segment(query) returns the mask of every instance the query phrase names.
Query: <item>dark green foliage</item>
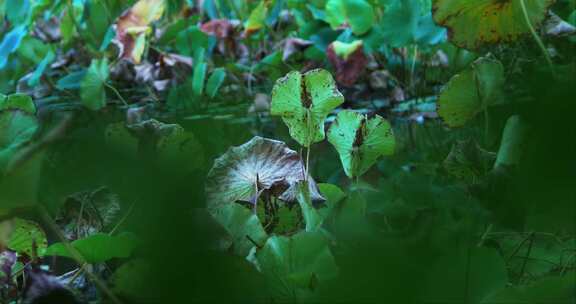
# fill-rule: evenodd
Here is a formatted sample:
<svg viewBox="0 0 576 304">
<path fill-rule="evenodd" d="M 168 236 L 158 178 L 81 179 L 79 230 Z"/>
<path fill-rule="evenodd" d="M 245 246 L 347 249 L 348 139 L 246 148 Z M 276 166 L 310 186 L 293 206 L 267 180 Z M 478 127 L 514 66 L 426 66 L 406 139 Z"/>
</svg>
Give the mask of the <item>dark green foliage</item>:
<svg viewBox="0 0 576 304">
<path fill-rule="evenodd" d="M 0 0 L 0 303 L 84 302 L 89 303 L 495 303 L 566 304 L 575 302 L 576 243 L 575 160 L 576 9 L 572 0 L 494 0 L 258 0 L 173 0 Z"/>
</svg>

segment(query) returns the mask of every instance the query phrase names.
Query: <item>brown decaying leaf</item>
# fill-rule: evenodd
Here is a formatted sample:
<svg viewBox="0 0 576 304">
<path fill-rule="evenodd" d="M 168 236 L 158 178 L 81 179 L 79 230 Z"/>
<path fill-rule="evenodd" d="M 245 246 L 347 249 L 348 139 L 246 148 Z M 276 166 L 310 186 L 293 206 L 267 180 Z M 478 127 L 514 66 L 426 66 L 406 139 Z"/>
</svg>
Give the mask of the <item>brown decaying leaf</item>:
<svg viewBox="0 0 576 304">
<path fill-rule="evenodd" d="M 124 12 L 118 19 L 115 26 L 116 28 L 116 35 L 115 42 L 120 49 L 120 58 L 124 58 L 130 60 L 135 63 L 140 63 L 143 49 L 137 48 L 136 43 L 138 39 L 142 39 L 147 33 L 149 30 L 149 25 L 160 18 L 164 11 L 164 0 L 139 0 L 129 9 Z"/>
<path fill-rule="evenodd" d="M 247 56 L 247 47 L 239 41 L 242 39 L 240 29 L 241 22 L 239 20 L 215 19 L 202 24 L 200 28 L 205 34 L 217 37 L 217 48 L 220 53 L 226 56 L 242 57 Z"/>
<path fill-rule="evenodd" d="M 305 179 L 305 170 L 303 162 L 299 154 L 295 150 L 290 150 L 284 142 L 259 137 L 255 137 L 243 145 L 230 148 L 227 152 L 216 160 L 208 175 L 206 189 L 208 207 L 211 212 L 217 212 L 223 205 L 239 202 L 255 203 L 260 195 L 265 193 L 288 203 L 295 203 L 297 194 L 297 183 Z M 308 177 L 311 199 L 316 202 L 324 201 L 313 179 Z"/>
<path fill-rule="evenodd" d="M 281 45 L 283 45 L 283 50 L 282 61 L 286 61 L 293 55 L 304 50 L 310 46 L 313 45 L 313 41 L 306 40 L 299 38 L 288 38 L 281 42 Z"/>
<path fill-rule="evenodd" d="M 364 52 L 362 47 L 360 47 L 355 50 L 345 59 L 338 56 L 334 50 L 333 44 L 330 44 L 327 50 L 328 58 L 331 64 L 335 67 L 336 71 L 336 78 L 337 82 L 345 86 L 350 87 L 354 85 L 365 69 L 368 62 L 368 60 Z"/>
<path fill-rule="evenodd" d="M 237 20 L 219 19 L 215 19 L 205 23 L 201 25 L 201 30 L 205 33 L 209 35 L 215 36 L 216 38 L 223 39 L 235 36 L 236 29 L 241 23 Z"/>
</svg>

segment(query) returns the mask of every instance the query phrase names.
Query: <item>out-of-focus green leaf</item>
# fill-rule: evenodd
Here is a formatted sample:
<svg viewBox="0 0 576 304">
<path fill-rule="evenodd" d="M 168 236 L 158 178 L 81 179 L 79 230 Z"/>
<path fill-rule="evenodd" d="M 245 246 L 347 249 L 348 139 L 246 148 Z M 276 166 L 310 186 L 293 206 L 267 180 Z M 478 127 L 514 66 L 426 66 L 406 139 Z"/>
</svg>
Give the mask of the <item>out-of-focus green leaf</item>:
<svg viewBox="0 0 576 304">
<path fill-rule="evenodd" d="M 323 219 L 313 205 L 310 195 L 309 187 L 306 187 L 306 182 L 302 181 L 298 183 L 298 197 L 297 195 L 298 202 L 303 214 L 305 222 L 305 230 L 308 232 L 314 232 L 318 230 L 322 225 Z"/>
<path fill-rule="evenodd" d="M 176 48 L 179 54 L 187 56 L 191 56 L 195 55 L 196 51 L 201 48 L 206 49 L 208 48 L 209 39 L 207 35 L 203 32 L 196 26 L 192 26 L 185 30 L 186 31 L 181 31 L 176 37 Z M 194 63 L 196 64 L 196 60 Z"/>
<path fill-rule="evenodd" d="M 18 25 L 27 23 L 29 17 L 31 13 L 31 0 L 6 0 L 4 4 L 5 6 L 6 16 L 9 21 L 13 24 L 17 24 Z"/>
<path fill-rule="evenodd" d="M 44 73 L 49 64 L 55 59 L 55 55 L 53 51 L 51 50 L 50 49 L 44 58 L 36 68 L 33 73 L 32 75 L 28 80 L 27 84 L 32 87 L 37 85 L 39 82 L 41 77 Z"/>
<path fill-rule="evenodd" d="M 106 105 L 106 101 L 105 82 L 107 81 L 109 74 L 108 61 L 105 57 L 104 59 L 93 59 L 81 83 L 81 100 L 84 106 L 94 111 L 100 110 L 102 108 Z"/>
<path fill-rule="evenodd" d="M 207 63 L 205 62 L 201 62 L 197 64 L 196 64 L 194 68 L 193 76 L 192 81 L 193 81 L 192 86 L 193 91 L 196 96 L 201 96 L 204 90 L 206 74 L 207 67 Z"/>
<path fill-rule="evenodd" d="M 388 1 L 380 24 L 382 37 L 386 43 L 396 47 L 400 47 L 416 43 L 427 45 L 428 44 L 435 44 L 441 42 L 446 36 L 446 30 L 435 25 L 432 19 L 430 12 L 422 15 L 422 0 L 407 0 L 405 1 Z"/>
<path fill-rule="evenodd" d="M 31 97 L 25 94 L 19 93 L 15 93 L 17 94 L 13 94 L 6 96 L 2 96 L 0 93 L 0 111 L 5 110 L 19 110 L 29 114 L 35 115 L 36 111 L 36 107 Z"/>
<path fill-rule="evenodd" d="M 480 304 L 506 303 L 519 303 L 532 304 L 549 303 L 568 304 L 573 302 L 575 298 L 574 294 L 576 290 L 576 272 L 570 271 L 561 276 L 551 276 L 543 278 L 529 284 L 511 287 L 503 288 L 486 297 Z"/>
<path fill-rule="evenodd" d="M 249 18 L 245 21 L 244 26 L 244 31 L 247 36 L 259 30 L 265 26 L 266 17 L 268 12 L 268 1 L 262 0 L 255 9 L 254 8 L 250 14 Z"/>
<path fill-rule="evenodd" d="M 264 275 L 268 277 L 272 286 L 285 295 L 293 294 L 297 289 L 313 289 L 317 282 L 325 281 L 336 277 L 339 271 L 326 240 L 322 234 L 318 232 L 302 232 L 290 237 L 278 236 L 273 236 L 269 238 L 263 248 L 257 252 L 257 260 Z"/>
<path fill-rule="evenodd" d="M 56 83 L 56 88 L 60 90 L 73 90 L 80 89 L 81 87 L 82 80 L 83 80 L 87 72 L 86 70 L 83 70 L 79 71 L 73 72 L 59 79 Z"/>
<path fill-rule="evenodd" d="M 209 97 L 214 98 L 216 95 L 220 87 L 223 83 L 225 79 L 226 75 L 226 72 L 224 68 L 216 68 L 212 73 L 208 79 L 206 85 L 206 93 Z"/>
<path fill-rule="evenodd" d="M 334 30 L 344 25 L 349 25 L 355 35 L 361 35 L 367 33 L 372 27 L 375 21 L 375 15 L 373 7 L 368 1 L 362 0 L 328 0 L 325 7 L 326 13 L 326 20 Z"/>
<path fill-rule="evenodd" d="M 4 68 L 7 62 L 9 55 L 17 50 L 21 43 L 23 38 L 27 33 L 27 28 L 23 25 L 19 25 L 6 34 L 0 44 L 0 69 Z"/>
<path fill-rule="evenodd" d="M 430 268 L 428 272 L 428 282 L 427 287 L 421 295 L 421 302 L 450 303 L 461 303 L 466 302 L 473 303 L 477 303 L 494 292 L 506 286 L 508 279 L 505 262 L 496 250 L 491 248 L 477 247 L 473 247 L 469 249 L 461 248 L 452 253 L 440 257 Z"/>
<path fill-rule="evenodd" d="M 97 233 L 86 238 L 77 240 L 72 242 L 71 245 L 81 254 L 85 261 L 92 264 L 105 262 L 114 258 L 127 258 L 131 256 L 138 243 L 137 239 L 134 234 L 126 233 L 120 234 L 117 236 L 111 236 L 107 234 Z M 73 254 L 69 252 L 65 245 L 61 243 L 55 243 L 46 249 L 45 255 L 52 256 L 60 256 L 74 258 Z"/>
</svg>

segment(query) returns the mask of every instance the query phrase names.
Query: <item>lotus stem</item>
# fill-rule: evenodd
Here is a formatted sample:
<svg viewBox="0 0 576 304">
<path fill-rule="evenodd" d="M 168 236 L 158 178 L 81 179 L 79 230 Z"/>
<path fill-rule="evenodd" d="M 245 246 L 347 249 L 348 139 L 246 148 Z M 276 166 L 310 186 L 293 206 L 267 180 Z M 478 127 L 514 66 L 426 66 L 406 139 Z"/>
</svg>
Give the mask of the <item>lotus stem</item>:
<svg viewBox="0 0 576 304">
<path fill-rule="evenodd" d="M 526 6 L 524 0 L 520 0 L 520 3 L 525 21 L 529 29 L 531 34 L 541 50 L 546 60 L 553 75 L 555 75 L 555 70 L 550 56 L 544 44 L 538 35 L 530 20 Z"/>
</svg>

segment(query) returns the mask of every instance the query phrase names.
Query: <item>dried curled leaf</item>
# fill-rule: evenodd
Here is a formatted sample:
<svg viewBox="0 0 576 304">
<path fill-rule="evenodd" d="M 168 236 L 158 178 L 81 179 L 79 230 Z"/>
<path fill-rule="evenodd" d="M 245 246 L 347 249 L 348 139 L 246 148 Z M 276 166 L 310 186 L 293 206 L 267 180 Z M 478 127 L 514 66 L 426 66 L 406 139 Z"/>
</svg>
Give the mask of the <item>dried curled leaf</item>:
<svg viewBox="0 0 576 304">
<path fill-rule="evenodd" d="M 136 63 L 140 63 L 142 55 L 144 51 L 145 40 L 146 34 L 150 31 L 149 26 L 152 22 L 157 21 L 163 14 L 165 7 L 165 0 L 140 0 L 129 9 L 122 14 L 118 19 L 116 23 L 116 43 L 120 49 L 120 57 L 129 59 Z"/>
<path fill-rule="evenodd" d="M 289 149 L 284 142 L 259 137 L 255 137 L 248 142 L 242 145 L 230 148 L 227 152 L 216 160 L 208 175 L 206 188 L 208 208 L 212 214 L 217 215 L 224 206 L 238 202 L 244 202 L 255 205 L 260 195 L 265 192 L 287 203 L 294 203 L 297 199 L 298 190 L 297 183 L 305 179 L 305 169 L 301 158 L 296 151 Z M 310 195 L 313 201 L 323 200 L 314 181 L 309 177 Z"/>
</svg>

